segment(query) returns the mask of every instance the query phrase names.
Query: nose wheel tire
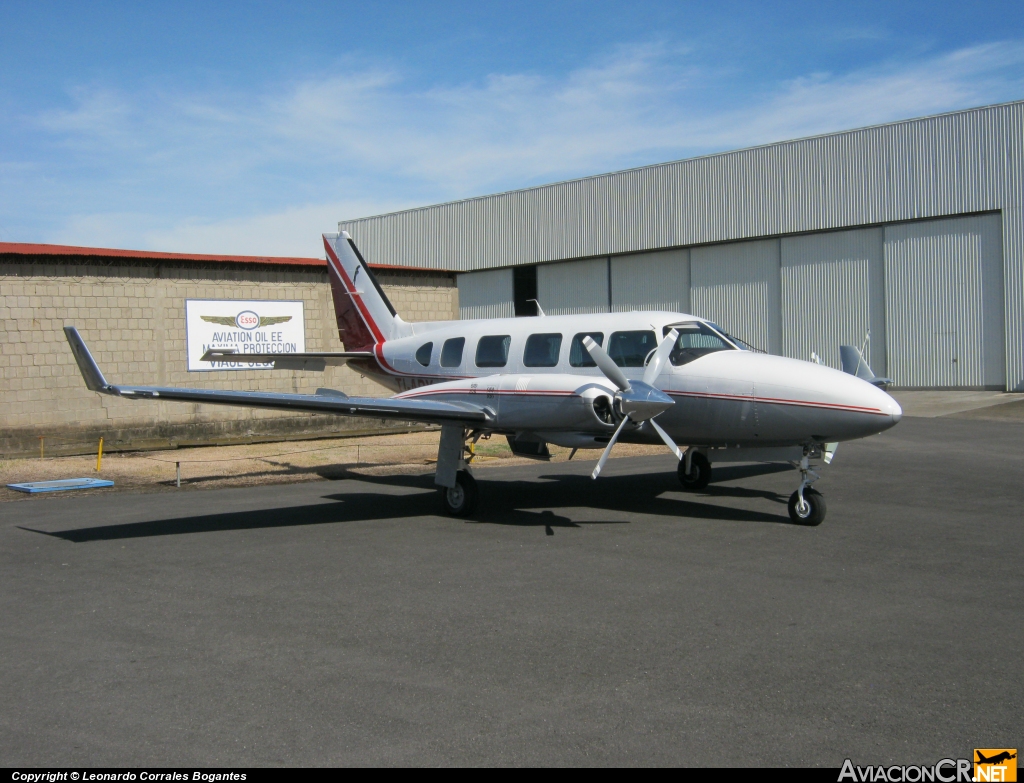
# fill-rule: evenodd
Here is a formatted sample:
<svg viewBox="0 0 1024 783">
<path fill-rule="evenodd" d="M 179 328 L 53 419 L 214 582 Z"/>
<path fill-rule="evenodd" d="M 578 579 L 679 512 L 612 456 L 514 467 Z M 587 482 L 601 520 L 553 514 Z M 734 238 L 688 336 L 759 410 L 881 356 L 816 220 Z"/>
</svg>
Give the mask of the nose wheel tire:
<svg viewBox="0 0 1024 783">
<path fill-rule="evenodd" d="M 677 471 L 679 479 L 684 489 L 690 491 L 698 491 L 707 487 L 711 478 L 711 465 L 707 457 L 699 452 L 695 452 L 691 456 L 690 474 L 685 473 L 686 458 L 680 460 Z"/>
<path fill-rule="evenodd" d="M 799 492 L 794 492 L 789 499 L 788 508 L 790 517 L 795 524 L 806 526 L 818 526 L 824 520 L 826 513 L 826 504 L 822 495 L 812 488 L 808 487 L 803 490 L 804 504 L 800 502 Z"/>
<path fill-rule="evenodd" d="M 456 484 L 453 488 L 439 487 L 442 510 L 447 514 L 458 517 L 464 517 L 473 513 L 477 506 L 479 498 L 479 494 L 476 481 L 468 471 L 460 470 L 456 475 Z"/>
</svg>

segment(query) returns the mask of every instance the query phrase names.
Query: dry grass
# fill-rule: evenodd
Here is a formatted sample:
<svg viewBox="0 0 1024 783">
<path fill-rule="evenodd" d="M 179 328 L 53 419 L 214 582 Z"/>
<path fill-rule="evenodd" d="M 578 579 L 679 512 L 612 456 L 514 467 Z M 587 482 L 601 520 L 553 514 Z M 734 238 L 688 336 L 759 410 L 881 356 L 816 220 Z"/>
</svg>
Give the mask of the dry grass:
<svg viewBox="0 0 1024 783">
<path fill-rule="evenodd" d="M 80 456 L 33 459 L 0 460 L 0 501 L 22 500 L 63 494 L 29 495 L 5 488 L 10 483 L 85 477 L 97 477 L 115 481 L 115 491 L 182 491 L 199 488 L 236 487 L 338 478 L 348 475 L 430 471 L 436 460 L 439 431 L 394 435 L 380 435 L 357 438 L 315 440 L 119 453 L 103 456 L 101 472 L 96 472 L 96 458 Z M 502 436 L 478 442 L 472 465 L 480 470 L 496 465 L 527 464 L 529 460 L 513 456 Z M 615 447 L 614 457 L 662 453 L 665 447 L 619 444 Z M 550 445 L 553 463 L 568 459 L 569 450 Z M 575 460 L 595 462 L 601 452 L 590 450 L 577 453 Z M 175 487 L 176 461 L 181 467 L 181 489 Z"/>
</svg>

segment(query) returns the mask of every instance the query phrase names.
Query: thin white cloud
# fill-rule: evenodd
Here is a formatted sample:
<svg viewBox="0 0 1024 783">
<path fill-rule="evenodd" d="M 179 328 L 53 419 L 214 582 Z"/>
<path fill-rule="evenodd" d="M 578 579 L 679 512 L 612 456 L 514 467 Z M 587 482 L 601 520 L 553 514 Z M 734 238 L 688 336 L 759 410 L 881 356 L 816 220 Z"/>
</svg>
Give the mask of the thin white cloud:
<svg viewBox="0 0 1024 783">
<path fill-rule="evenodd" d="M 340 219 L 641 164 L 878 123 L 1021 97 L 1024 90 L 1024 42 L 1008 40 L 910 60 L 895 60 L 852 72 L 808 74 L 757 94 L 744 93 L 743 74 L 725 70 L 691 51 L 656 43 L 623 47 L 604 60 L 557 78 L 528 74 L 495 74 L 479 82 L 412 88 L 397 69 L 377 68 L 312 78 L 253 94 L 127 95 L 105 90 L 80 90 L 72 110 L 46 113 L 37 126 L 110 166 L 111 178 L 130 175 L 163 191 L 165 212 L 140 215 L 121 208 L 93 215 L 82 212 L 57 232 L 63 241 L 106 236 L 105 243 L 210 252 L 319 254 L 318 235 Z"/>
<path fill-rule="evenodd" d="M 281 211 L 216 221 L 188 218 L 168 227 L 146 213 L 112 213 L 75 216 L 51 237 L 52 242 L 97 247 L 118 247 L 154 249 L 166 252 L 189 252 L 209 254 L 323 257 L 324 253 L 320 234 L 337 231 L 338 215 L 373 214 L 404 209 L 414 205 L 403 201 L 366 201 L 354 200 L 290 207 Z"/>
</svg>

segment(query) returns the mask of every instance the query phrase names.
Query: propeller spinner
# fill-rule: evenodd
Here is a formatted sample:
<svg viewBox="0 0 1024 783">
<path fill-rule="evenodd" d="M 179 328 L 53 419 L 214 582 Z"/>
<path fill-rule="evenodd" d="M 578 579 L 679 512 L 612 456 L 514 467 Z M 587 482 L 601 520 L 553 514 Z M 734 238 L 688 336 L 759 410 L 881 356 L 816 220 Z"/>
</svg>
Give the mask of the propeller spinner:
<svg viewBox="0 0 1024 783">
<path fill-rule="evenodd" d="M 669 396 L 652 385 L 661 372 L 678 337 L 678 331 L 674 329 L 665 336 L 645 370 L 643 380 L 630 382 L 604 349 L 588 336 L 582 342 L 592 358 L 605 375 L 619 390 L 615 397 L 623 417 L 602 454 L 592 474 L 593 480 L 599 476 L 616 442 L 628 422 L 641 423 L 649 421 L 652 427 L 678 459 L 682 459 L 682 452 L 667 433 L 653 419 L 675 403 Z"/>
</svg>

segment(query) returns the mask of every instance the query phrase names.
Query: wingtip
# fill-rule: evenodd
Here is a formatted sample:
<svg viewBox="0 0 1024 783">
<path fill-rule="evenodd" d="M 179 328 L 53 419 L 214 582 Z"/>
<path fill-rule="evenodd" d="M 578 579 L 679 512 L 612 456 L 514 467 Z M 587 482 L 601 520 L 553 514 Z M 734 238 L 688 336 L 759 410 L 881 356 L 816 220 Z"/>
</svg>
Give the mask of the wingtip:
<svg viewBox="0 0 1024 783">
<path fill-rule="evenodd" d="M 89 390 L 104 393 L 117 393 L 111 391 L 112 387 L 108 384 L 76 327 L 72 326 L 65 326 L 64 331 L 75 359 L 86 385 Z"/>
</svg>

